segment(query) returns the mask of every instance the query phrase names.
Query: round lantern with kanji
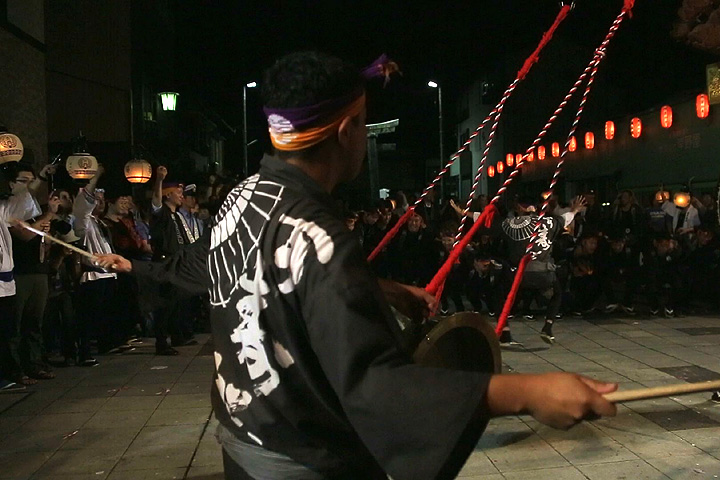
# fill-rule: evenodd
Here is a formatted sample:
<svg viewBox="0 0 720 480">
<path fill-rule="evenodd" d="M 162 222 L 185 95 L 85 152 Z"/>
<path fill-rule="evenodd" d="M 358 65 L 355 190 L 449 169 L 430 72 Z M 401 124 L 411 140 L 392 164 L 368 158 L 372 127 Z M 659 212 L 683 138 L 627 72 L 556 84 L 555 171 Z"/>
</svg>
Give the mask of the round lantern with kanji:
<svg viewBox="0 0 720 480">
<path fill-rule="evenodd" d="M 68 173 L 73 179 L 80 180 L 88 180 L 94 177 L 97 172 L 98 164 L 96 158 L 88 153 L 74 153 L 66 160 L 66 168 Z"/>
<path fill-rule="evenodd" d="M 24 151 L 23 145 L 20 139 L 16 135 L 4 131 L 4 129 L 0 127 L 0 164 L 11 162 L 17 162 L 22 159 Z"/>
</svg>

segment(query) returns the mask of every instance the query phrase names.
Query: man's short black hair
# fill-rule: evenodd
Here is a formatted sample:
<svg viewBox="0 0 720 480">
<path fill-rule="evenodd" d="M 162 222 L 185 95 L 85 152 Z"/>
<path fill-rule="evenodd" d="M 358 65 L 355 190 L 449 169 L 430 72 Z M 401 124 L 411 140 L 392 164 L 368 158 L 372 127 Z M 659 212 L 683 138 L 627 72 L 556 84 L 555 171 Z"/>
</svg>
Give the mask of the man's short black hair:
<svg viewBox="0 0 720 480">
<path fill-rule="evenodd" d="M 7 180 L 12 182 L 16 181 L 18 177 L 21 172 L 30 172 L 36 178 L 36 173 L 33 167 L 29 163 L 21 162 L 16 162 L 9 167 L 5 171 L 5 175 Z"/>
<path fill-rule="evenodd" d="M 273 108 L 294 108 L 314 105 L 324 101 L 341 97 L 364 87 L 364 80 L 357 67 L 334 56 L 314 51 L 303 51 L 289 54 L 277 60 L 265 73 L 261 89 L 264 107 Z M 282 158 L 292 155 L 296 156 L 299 152 L 289 152 L 277 151 L 277 155 Z M 310 154 L 317 149 L 313 146 L 301 151 L 304 154 Z"/>
<path fill-rule="evenodd" d="M 308 106 L 343 96 L 363 87 L 363 79 L 358 68 L 336 57 L 314 51 L 303 51 L 289 54 L 276 61 L 274 65 L 265 72 L 262 88 L 262 94 L 264 106 L 272 108 L 294 108 Z"/>
</svg>

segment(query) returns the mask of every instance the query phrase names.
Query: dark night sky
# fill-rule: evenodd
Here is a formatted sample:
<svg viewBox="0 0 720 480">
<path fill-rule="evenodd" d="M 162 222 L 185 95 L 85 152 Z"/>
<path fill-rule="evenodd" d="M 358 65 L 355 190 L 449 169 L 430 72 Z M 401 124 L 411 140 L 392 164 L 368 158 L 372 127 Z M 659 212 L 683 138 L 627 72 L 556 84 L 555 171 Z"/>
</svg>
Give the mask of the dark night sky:
<svg viewBox="0 0 720 480">
<path fill-rule="evenodd" d="M 465 85 L 484 71 L 496 78 L 502 92 L 560 10 L 556 0 L 524 0 L 435 2 L 310 0 L 306 1 L 209 0 L 201 2 L 180 2 L 177 10 L 178 32 L 178 79 L 185 94 L 198 98 L 236 125 L 242 122 L 242 85 L 251 80 L 260 80 L 262 70 L 281 54 L 303 49 L 317 49 L 336 54 L 362 67 L 382 53 L 388 53 L 400 66 L 404 74 L 385 89 L 375 88 L 371 93 L 369 121 L 379 121 L 400 117 L 407 142 L 420 142 L 434 131 L 436 116 L 435 93 L 425 86 L 430 78 L 442 83 L 449 125 L 452 119 L 452 102 Z M 669 34 L 681 0 L 637 0 L 633 19 L 626 21 L 612 45 L 598 80 L 595 104 L 603 107 L 602 115 L 616 115 L 645 109 L 684 92 L 704 88 L 704 66 L 718 59 L 675 42 Z M 588 61 L 622 6 L 622 0 L 577 0 L 577 6 L 559 29 L 553 58 L 565 59 L 563 68 L 539 64 L 531 74 L 533 90 L 560 84 L 566 92 Z M 250 92 L 249 117 L 250 139 L 262 135 L 264 128 L 257 91 Z M 514 102 L 530 103 L 534 97 L 518 89 Z M 613 102 L 603 102 L 603 95 L 613 91 Z"/>
</svg>

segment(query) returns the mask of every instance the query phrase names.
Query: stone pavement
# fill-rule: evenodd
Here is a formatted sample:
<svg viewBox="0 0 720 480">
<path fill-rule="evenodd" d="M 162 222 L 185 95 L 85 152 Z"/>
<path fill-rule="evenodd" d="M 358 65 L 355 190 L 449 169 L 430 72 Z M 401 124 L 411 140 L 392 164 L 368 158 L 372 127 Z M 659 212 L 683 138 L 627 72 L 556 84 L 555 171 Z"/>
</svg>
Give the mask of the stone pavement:
<svg viewBox="0 0 720 480">
<path fill-rule="evenodd" d="M 200 335 L 200 346 L 182 347 L 180 357 L 153 356 L 153 340 L 124 355 L 99 357 L 100 367 L 57 369 L 58 378 L 29 388 L 25 393 L 0 393 L 0 479 L 132 479 L 175 479 L 222 480 L 221 451 L 214 438 L 209 395 L 213 365 L 208 335 Z M 620 405 L 618 417 L 582 424 L 566 432 L 553 430 L 526 416 L 494 419 L 461 473 L 462 480 L 541 479 L 563 480 L 570 479 L 686 479 L 720 478 L 720 405 L 711 403 L 706 393 Z M 720 319 L 707 317 L 691 317 L 679 319 L 618 319 L 560 320 L 554 329 L 559 343 L 551 348 L 541 342 L 537 334 L 542 322 L 513 321 L 513 335 L 525 346 L 502 351 L 505 370 L 518 372 L 577 371 L 599 379 L 619 382 L 623 389 L 720 378 Z"/>
<path fill-rule="evenodd" d="M 200 346 L 180 347 L 181 355 L 174 357 L 154 356 L 154 339 L 148 339 L 134 351 L 121 355 L 99 356 L 100 365 L 92 368 L 79 367 L 56 369 L 57 379 L 40 382 L 23 393 L 0 393 L 0 479 L 115 480 L 159 480 L 174 479 L 223 480 L 221 449 L 215 441 L 209 394 L 213 370 L 213 358 L 208 335 L 199 335 Z"/>
<path fill-rule="evenodd" d="M 619 406 L 616 417 L 581 424 L 566 432 L 546 427 L 528 416 L 493 419 L 461 474 L 462 480 L 532 480 L 536 479 L 569 480 L 581 479 L 602 480 L 709 479 L 720 478 L 720 405 L 709 401 L 709 392 L 684 396 L 627 403 Z M 618 382 L 622 390 L 677 383 L 720 379 L 720 318 L 694 317 L 667 319 L 599 317 L 595 319 L 561 319 L 553 329 L 557 339 L 557 344 L 549 348 L 537 337 L 542 321 L 511 323 L 514 338 L 523 343 L 525 348 L 503 349 L 504 371 L 531 373 L 558 371 L 575 371 L 597 379 Z"/>
</svg>

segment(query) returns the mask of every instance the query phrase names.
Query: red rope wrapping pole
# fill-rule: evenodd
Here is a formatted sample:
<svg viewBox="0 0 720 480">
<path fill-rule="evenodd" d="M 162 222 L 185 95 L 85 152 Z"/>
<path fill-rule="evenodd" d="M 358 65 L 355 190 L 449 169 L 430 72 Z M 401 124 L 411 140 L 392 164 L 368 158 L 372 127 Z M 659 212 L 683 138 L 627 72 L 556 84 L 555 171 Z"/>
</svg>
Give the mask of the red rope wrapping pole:
<svg viewBox="0 0 720 480">
<path fill-rule="evenodd" d="M 507 323 L 507 318 L 511 309 L 525 270 L 523 263 L 527 264 L 533 257 L 532 249 L 537 239 L 542 221 L 547 212 L 549 201 L 562 169 L 571 138 L 576 131 L 601 61 L 605 56 L 605 51 L 610 41 L 614 36 L 626 15 L 630 15 L 634 0 L 625 0 L 624 8 L 613 23 L 606 37 L 598 48 L 589 66 L 593 66 L 585 90 L 562 153 L 551 181 L 549 190 L 550 194 L 545 200 L 543 204 L 526 249 L 526 254 L 522 259 L 514 278 L 511 291 L 506 300 L 499 318 L 496 332 L 499 336 Z"/>
<path fill-rule="evenodd" d="M 451 157 L 449 161 L 430 184 L 426 188 L 410 209 L 402 216 L 391 230 L 387 232 L 379 244 L 375 248 L 368 257 L 368 262 L 374 260 L 377 256 L 390 242 L 401 228 L 409 219 L 411 215 L 409 212 L 422 203 L 427 196 L 434 188 L 445 173 L 449 171 L 455 160 L 459 158 L 461 153 L 465 151 L 485 126 L 494 116 L 497 111 L 497 107 L 488 115 L 458 151 Z"/>
<path fill-rule="evenodd" d="M 551 27 L 543 36 L 539 44 L 535 50 L 526 60 L 522 68 L 519 72 L 515 80 L 508 86 L 496 108 L 497 112 L 485 145 L 482 157 L 472 186 L 466 204 L 455 238 L 455 244 L 456 246 L 463 234 L 472 202 L 476 191 L 481 179 L 483 170 L 488 157 L 501 118 L 505 103 L 507 102 L 520 82 L 524 79 L 533 65 L 538 61 L 541 50 L 545 47 L 552 37 L 562 21 L 566 18 L 571 8 L 569 5 L 564 5 L 561 9 Z"/>
<path fill-rule="evenodd" d="M 540 43 L 528 59 L 527 58 L 517 76 L 518 79 L 523 80 L 532 67 L 539 59 L 540 52 L 547 44 L 551 39 L 556 30 L 560 24 L 566 17 L 571 9 L 571 5 L 564 5 L 550 28 L 543 36 Z"/>
<path fill-rule="evenodd" d="M 458 259 L 463 250 L 469 243 L 475 233 L 482 227 L 490 228 L 494 217 L 498 214 L 498 209 L 494 204 L 490 204 L 485 208 L 480 216 L 470 230 L 452 250 L 442 266 L 435 275 L 429 284 L 425 288 L 426 291 L 434 296 L 444 283 L 453 266 Z"/>
<path fill-rule="evenodd" d="M 526 61 L 515 79 L 508 88 L 500 102 L 483 121 L 463 145 L 451 158 L 447 165 L 443 168 L 410 209 L 402 216 L 391 230 L 387 232 L 381 241 L 375 248 L 368 257 L 368 261 L 373 261 L 390 242 L 411 216 L 411 211 L 422 202 L 443 176 L 448 171 L 460 154 L 466 150 L 479 133 L 491 119 L 497 118 L 492 132 L 497 128 L 497 123 L 504 104 L 512 93 L 520 80 L 524 79 L 534 63 L 538 61 L 540 51 L 545 47 L 552 37 L 560 24 L 567 16 L 571 9 L 570 5 L 564 5 L 561 9 L 551 27 L 543 36 L 539 45 Z M 484 155 L 479 168 L 466 208 L 466 212 L 461 223 L 461 229 L 464 226 L 472 197 L 476 190 L 487 155 Z M 493 133 L 487 142 L 492 143 Z M 490 145 L 486 144 L 485 152 L 489 150 Z"/>
<path fill-rule="evenodd" d="M 500 336 L 507 323 L 507 319 L 514 304 L 515 299 L 521 283 L 526 266 L 532 258 L 532 254 L 525 254 L 521 259 L 510 291 L 507 297 L 495 331 L 498 336 Z"/>
</svg>

